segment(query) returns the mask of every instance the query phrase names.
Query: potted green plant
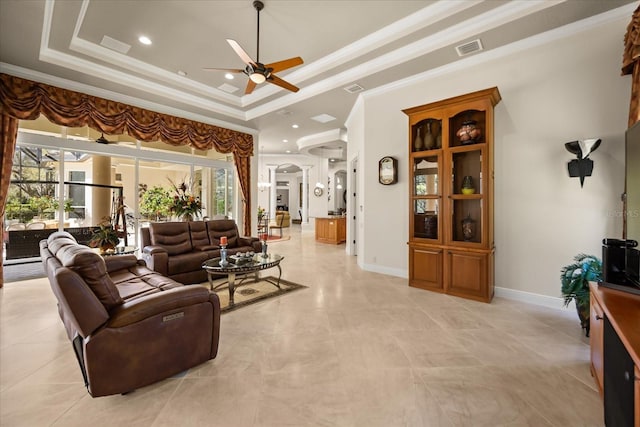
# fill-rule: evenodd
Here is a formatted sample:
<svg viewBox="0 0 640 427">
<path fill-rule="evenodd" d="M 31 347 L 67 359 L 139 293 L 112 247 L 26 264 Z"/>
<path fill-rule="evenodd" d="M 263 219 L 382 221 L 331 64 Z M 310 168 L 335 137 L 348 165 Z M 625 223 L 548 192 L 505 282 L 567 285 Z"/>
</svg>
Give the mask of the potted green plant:
<svg viewBox="0 0 640 427">
<path fill-rule="evenodd" d="M 110 219 L 108 219 L 99 224 L 98 228 L 93 231 L 93 234 L 89 242 L 89 247 L 99 248 L 102 253 L 113 249 L 118 245 L 119 241 L 118 233 L 113 226 Z"/>
<path fill-rule="evenodd" d="M 602 281 L 602 263 L 600 259 L 594 256 L 580 253 L 573 258 L 575 262 L 569 265 L 565 266 L 561 269 L 561 291 L 564 298 L 564 304 L 565 308 L 574 299 L 581 326 L 585 331 L 585 334 L 588 338 L 590 329 L 589 323 L 590 303 L 590 298 L 589 281 Z"/>
<path fill-rule="evenodd" d="M 142 215 L 153 220 L 158 221 L 162 218 L 168 216 L 171 203 L 174 201 L 167 190 L 159 186 L 155 186 L 152 188 L 141 191 L 140 202 L 140 211 Z"/>
</svg>

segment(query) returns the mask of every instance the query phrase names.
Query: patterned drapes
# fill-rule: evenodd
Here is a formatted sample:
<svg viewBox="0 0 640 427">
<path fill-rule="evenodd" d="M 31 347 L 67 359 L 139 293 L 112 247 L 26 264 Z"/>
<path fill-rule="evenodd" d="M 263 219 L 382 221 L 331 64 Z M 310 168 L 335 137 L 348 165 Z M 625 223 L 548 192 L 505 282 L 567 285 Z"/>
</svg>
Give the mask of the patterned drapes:
<svg viewBox="0 0 640 427">
<path fill-rule="evenodd" d="M 42 114 L 50 121 L 61 126 L 76 127 L 88 126 L 107 135 L 127 134 L 141 141 L 162 141 L 173 146 L 188 145 L 201 150 L 215 150 L 221 153 L 233 153 L 238 178 L 242 192 L 244 209 L 243 228 L 245 236 L 251 234 L 250 158 L 253 154 L 253 139 L 252 135 L 216 126 L 155 112 L 121 103 L 0 73 L 0 114 L 2 118 L 2 160 L 0 172 L 0 205 L 3 213 L 12 164 L 18 120 L 34 120 Z M 5 189 L 5 174 L 7 180 Z"/>
<path fill-rule="evenodd" d="M 634 12 L 631 20 L 628 25 L 624 40 L 623 64 L 622 69 L 622 75 L 632 74 L 632 84 L 630 106 L 628 127 L 630 127 L 638 121 L 640 121 L 640 5 Z"/>
<path fill-rule="evenodd" d="M 5 205 L 11 178 L 12 164 L 16 141 L 19 120 L 1 113 L 0 118 L 0 224 L 4 224 L 4 219 Z M 0 261 L 0 289 L 4 282 L 2 265 Z M 3 260 L 3 246 L 0 242 L 0 260 Z"/>
</svg>

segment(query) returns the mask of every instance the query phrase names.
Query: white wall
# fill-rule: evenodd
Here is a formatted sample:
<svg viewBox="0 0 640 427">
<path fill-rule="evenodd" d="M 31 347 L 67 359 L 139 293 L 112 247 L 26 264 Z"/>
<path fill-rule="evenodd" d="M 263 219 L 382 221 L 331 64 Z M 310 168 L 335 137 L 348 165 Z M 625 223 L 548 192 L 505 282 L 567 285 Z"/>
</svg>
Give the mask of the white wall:
<svg viewBox="0 0 640 427">
<path fill-rule="evenodd" d="M 287 155 L 289 156 L 278 155 L 260 154 L 258 160 L 258 168 L 257 175 L 259 181 L 269 182 L 269 170 L 268 166 L 290 164 L 296 165 L 302 168 L 309 167 L 309 176 L 308 180 L 309 190 L 309 215 L 311 226 L 314 222 L 313 217 L 326 216 L 328 209 L 328 202 L 326 190 L 328 172 L 327 159 L 312 156 L 300 155 Z M 294 219 L 298 217 L 298 207 L 297 203 L 298 199 L 294 198 L 299 190 L 294 190 L 291 186 L 297 186 L 296 182 L 301 182 L 302 178 L 302 172 L 295 177 L 296 179 L 291 180 L 289 188 L 290 213 Z M 269 211 L 269 191 L 266 190 L 262 192 L 258 191 L 258 205 Z M 325 193 L 320 197 L 314 196 L 313 190 L 317 182 L 325 183 Z M 277 180 L 284 181 L 292 178 L 286 178 L 286 174 L 277 174 Z"/>
<path fill-rule="evenodd" d="M 546 36 L 539 36 L 524 43 L 514 53 L 504 54 L 505 49 L 476 55 L 444 70 L 434 70 L 412 82 L 400 82 L 391 87 L 365 94 L 352 113 L 348 123 L 348 158 L 359 157 L 358 181 L 364 184 L 359 198 L 367 217 L 361 214 L 357 262 L 366 269 L 407 277 L 408 261 L 408 120 L 403 109 L 495 86 L 499 88 L 502 98 L 495 111 L 495 209 L 496 287 L 554 297 L 560 297 L 559 272 L 579 251 L 601 256 L 601 240 L 605 237 L 621 237 L 622 221 L 615 213 L 621 210 L 620 195 L 623 191 L 624 133 L 626 128 L 631 81 L 629 76 L 620 77 L 623 38 L 629 18 L 591 25 L 587 21 L 576 26 L 581 32 L 551 40 Z M 595 163 L 593 176 L 587 178 L 581 190 L 578 178 L 568 178 L 567 162 L 575 157 L 565 150 L 563 143 L 590 137 L 602 138 L 602 145 L 591 157 Z M 399 158 L 399 183 L 390 187 L 377 184 L 377 162 L 384 155 Z"/>
</svg>

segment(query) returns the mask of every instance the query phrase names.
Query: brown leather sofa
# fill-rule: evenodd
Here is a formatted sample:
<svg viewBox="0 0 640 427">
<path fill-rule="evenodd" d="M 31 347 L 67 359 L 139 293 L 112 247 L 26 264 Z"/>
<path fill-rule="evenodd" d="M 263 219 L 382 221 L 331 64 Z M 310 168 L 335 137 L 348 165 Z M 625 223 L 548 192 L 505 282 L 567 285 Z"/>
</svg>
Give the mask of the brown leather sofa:
<svg viewBox="0 0 640 427">
<path fill-rule="evenodd" d="M 220 303 L 216 294 L 201 286 L 185 286 L 147 268 L 144 262 L 133 255 L 102 257 L 92 249 L 79 244 L 68 232 L 56 232 L 40 242 L 40 251 L 45 271 L 58 302 L 58 310 L 77 357 L 89 393 L 94 397 L 128 392 L 174 375 L 216 357 L 218 348 L 220 321 Z"/>
<path fill-rule="evenodd" d="M 221 220 L 152 223 L 147 227 L 141 229 L 142 257 L 151 269 L 184 284 L 192 284 L 205 282 L 207 278 L 206 272 L 202 269 L 202 263 L 206 260 L 220 256 L 220 237 L 227 236 L 227 252 L 229 256 L 239 252 L 261 252 L 261 243 L 257 237 L 240 237 L 235 220 Z"/>
</svg>

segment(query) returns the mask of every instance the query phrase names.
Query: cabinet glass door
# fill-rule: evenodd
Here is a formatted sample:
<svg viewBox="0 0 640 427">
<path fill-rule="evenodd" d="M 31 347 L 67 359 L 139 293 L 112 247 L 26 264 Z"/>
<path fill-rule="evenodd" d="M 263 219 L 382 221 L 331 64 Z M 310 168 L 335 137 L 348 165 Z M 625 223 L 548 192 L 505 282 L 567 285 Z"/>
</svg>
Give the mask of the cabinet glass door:
<svg viewBox="0 0 640 427">
<path fill-rule="evenodd" d="M 439 203 L 440 195 L 440 162 L 438 156 L 430 156 L 426 157 L 417 157 L 413 159 L 413 221 L 414 237 L 432 239 L 439 239 L 438 217 L 440 209 Z"/>
<path fill-rule="evenodd" d="M 482 206 L 481 199 L 454 199 L 452 205 L 452 219 L 451 223 L 452 229 L 452 240 L 458 242 L 481 243 L 482 239 Z"/>
<path fill-rule="evenodd" d="M 482 243 L 483 214 L 482 209 L 483 193 L 482 195 L 483 181 L 482 171 L 483 149 L 480 145 L 456 148 L 451 154 L 451 187 L 450 192 L 452 201 L 451 208 L 451 240 L 457 242 Z"/>
<path fill-rule="evenodd" d="M 456 194 L 469 195 L 482 193 L 482 150 L 472 150 L 470 151 L 456 152 L 452 154 L 452 183 L 451 194 Z"/>
<path fill-rule="evenodd" d="M 411 134 L 412 148 L 412 152 L 417 152 L 433 150 L 442 148 L 442 120 L 434 118 L 427 118 L 413 125 Z"/>
</svg>

